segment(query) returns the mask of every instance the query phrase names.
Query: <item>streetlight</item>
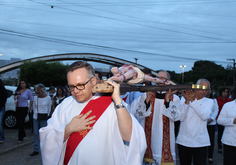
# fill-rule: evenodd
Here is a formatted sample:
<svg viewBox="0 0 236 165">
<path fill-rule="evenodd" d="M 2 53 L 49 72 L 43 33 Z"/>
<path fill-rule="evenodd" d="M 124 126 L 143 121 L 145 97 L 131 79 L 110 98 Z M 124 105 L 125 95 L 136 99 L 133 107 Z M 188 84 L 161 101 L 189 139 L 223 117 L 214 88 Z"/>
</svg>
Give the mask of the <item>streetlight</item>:
<svg viewBox="0 0 236 165">
<path fill-rule="evenodd" d="M 186 65 L 180 65 L 180 66 L 182 69 L 182 84 L 184 84 L 184 67 L 185 69 Z"/>
</svg>

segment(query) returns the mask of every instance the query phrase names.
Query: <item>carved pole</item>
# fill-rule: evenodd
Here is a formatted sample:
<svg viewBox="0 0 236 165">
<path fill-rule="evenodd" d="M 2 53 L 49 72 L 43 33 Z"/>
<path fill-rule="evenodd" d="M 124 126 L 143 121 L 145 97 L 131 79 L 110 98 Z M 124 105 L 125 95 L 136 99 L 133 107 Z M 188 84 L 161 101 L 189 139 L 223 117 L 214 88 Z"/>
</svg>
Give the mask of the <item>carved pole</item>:
<svg viewBox="0 0 236 165">
<path fill-rule="evenodd" d="M 125 84 L 120 84 L 120 92 L 123 93 L 135 91 L 145 92 L 148 91 L 165 91 L 170 89 L 173 90 L 182 90 L 199 89 L 208 89 L 208 87 L 207 86 L 197 85 L 192 84 L 192 85 L 185 84 L 183 85 L 165 85 L 147 86 L 133 86 Z M 110 85 L 106 83 L 99 83 L 93 87 L 93 93 L 112 93 L 113 91 L 113 87 Z"/>
</svg>

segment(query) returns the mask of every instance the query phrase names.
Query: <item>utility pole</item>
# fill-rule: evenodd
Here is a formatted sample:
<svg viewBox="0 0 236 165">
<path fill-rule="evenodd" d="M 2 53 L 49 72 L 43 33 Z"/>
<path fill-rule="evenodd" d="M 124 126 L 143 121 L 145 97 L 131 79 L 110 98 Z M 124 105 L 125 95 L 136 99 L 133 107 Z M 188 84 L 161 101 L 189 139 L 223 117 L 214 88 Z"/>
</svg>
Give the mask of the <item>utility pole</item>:
<svg viewBox="0 0 236 165">
<path fill-rule="evenodd" d="M 235 59 L 226 59 L 229 60 L 233 61 L 233 84 L 234 90 L 236 86 L 235 83 Z"/>
</svg>

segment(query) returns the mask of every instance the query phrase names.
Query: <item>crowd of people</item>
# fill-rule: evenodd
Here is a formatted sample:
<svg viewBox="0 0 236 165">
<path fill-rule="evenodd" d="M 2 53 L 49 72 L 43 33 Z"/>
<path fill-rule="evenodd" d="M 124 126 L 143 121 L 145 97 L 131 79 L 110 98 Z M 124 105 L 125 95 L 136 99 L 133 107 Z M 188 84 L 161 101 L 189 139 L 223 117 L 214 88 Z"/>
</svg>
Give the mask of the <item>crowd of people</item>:
<svg viewBox="0 0 236 165">
<path fill-rule="evenodd" d="M 47 91 L 44 85 L 40 83 L 34 86 L 34 90 L 31 90 L 26 80 L 20 80 L 19 84 L 14 94 L 15 105 L 16 109 L 16 114 L 18 133 L 18 139 L 17 143 L 20 144 L 23 142 L 24 137 L 26 137 L 25 128 L 25 119 L 28 113 L 29 114 L 30 126 L 34 135 L 34 151 L 29 156 L 34 156 L 39 154 L 39 129 L 43 127 L 47 126 L 47 121 L 51 116 L 55 108 L 68 96 L 70 96 L 70 92 L 68 93 L 66 89 L 60 86 L 56 88 L 52 86 Z M 4 143 L 5 138 L 4 134 L 3 123 L 3 119 L 5 112 L 5 105 L 8 97 L 7 92 L 4 85 L 2 80 L 0 78 L 0 102 L 1 100 L 0 107 L 0 144 Z"/>
<path fill-rule="evenodd" d="M 18 143 L 22 143 L 25 136 L 24 125 L 24 120 L 27 114 L 33 112 L 34 151 L 29 155 L 33 156 L 38 155 L 41 149 L 42 160 L 43 164 L 92 164 L 147 165 L 172 165 L 176 164 L 176 153 L 175 146 L 178 146 L 180 165 L 205 165 L 214 161 L 213 156 L 214 146 L 215 130 L 218 130 L 218 152 L 223 154 L 224 159 L 222 163 L 225 165 L 236 165 L 236 104 L 235 100 L 236 94 L 236 88 L 231 93 L 229 88 L 224 87 L 219 90 L 219 97 L 214 99 L 210 83 L 207 79 L 201 78 L 195 84 L 206 87 L 203 89 L 194 89 L 178 91 L 181 92 L 181 97 L 177 95 L 177 91 L 168 90 L 164 91 L 130 92 L 124 93 L 120 93 L 120 82 L 126 82 L 136 80 L 140 71 L 136 72 L 132 66 L 123 66 L 119 68 L 113 68 L 110 80 L 104 82 L 113 86 L 113 94 L 107 95 L 92 92 L 92 88 L 98 83 L 103 83 L 101 72 L 94 71 L 93 67 L 86 62 L 77 61 L 70 65 L 67 71 L 67 79 L 68 83 L 67 88 L 60 87 L 50 87 L 48 92 L 43 84 L 36 84 L 32 94 L 26 81 L 21 80 L 15 94 L 17 118 L 18 122 Z M 149 85 L 153 82 L 170 85 L 171 79 L 170 74 L 162 69 L 157 75 L 157 77 L 153 78 L 150 70 L 144 69 L 142 75 L 143 79 L 138 81 Z M 0 81 L 1 98 L 0 111 L 0 121 L 5 111 L 6 95 L 2 81 Z M 0 143 L 4 143 L 4 131 L 0 122 Z M 175 122 L 180 121 L 178 132 L 175 131 Z M 28 99 L 30 102 L 28 106 Z"/>
</svg>

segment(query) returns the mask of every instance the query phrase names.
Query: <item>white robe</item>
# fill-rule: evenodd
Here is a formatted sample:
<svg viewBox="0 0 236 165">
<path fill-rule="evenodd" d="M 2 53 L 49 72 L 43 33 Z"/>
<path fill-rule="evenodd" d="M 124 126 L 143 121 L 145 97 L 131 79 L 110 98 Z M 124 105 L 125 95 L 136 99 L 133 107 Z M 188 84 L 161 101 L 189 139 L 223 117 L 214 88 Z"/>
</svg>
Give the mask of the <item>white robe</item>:
<svg viewBox="0 0 236 165">
<path fill-rule="evenodd" d="M 75 150 L 68 164 L 73 165 L 96 165 L 103 165 L 107 164 L 112 165 L 137 165 L 142 163 L 143 156 L 145 152 L 146 148 L 146 141 L 144 132 L 142 128 L 136 120 L 131 115 L 132 119 L 132 133 L 129 146 L 125 146 L 122 139 L 119 131 L 117 118 L 116 111 L 114 108 L 114 104 L 113 101 L 102 115 L 97 121 L 93 128 L 80 143 Z M 52 165 L 63 164 L 64 159 L 64 155 L 66 147 L 67 141 L 63 143 L 65 126 L 71 121 L 74 116 L 79 115 L 88 102 L 82 103 L 78 103 L 73 97 L 69 97 L 62 102 L 56 109 L 53 114 L 52 118 L 48 122 L 48 126 L 40 129 L 40 134 L 41 152 L 43 164 L 48 165 Z M 98 96 L 94 96 L 92 99 L 98 98 Z"/>
<path fill-rule="evenodd" d="M 169 119 L 170 127 L 170 147 L 173 160 L 176 162 L 175 143 L 174 122 L 175 121 L 179 120 L 180 116 L 181 116 L 180 112 L 181 104 L 180 100 L 178 96 L 174 95 L 173 101 L 170 101 L 169 106 L 167 109 L 164 104 L 164 99 L 155 99 L 154 110 L 152 128 L 152 133 L 151 142 L 152 140 L 151 146 L 154 160 L 155 159 L 155 164 L 161 164 L 162 149 L 163 135 L 163 115 L 167 116 L 170 120 Z M 151 115 L 151 105 L 147 111 L 146 110 L 146 106 L 144 102 L 146 98 L 146 93 L 144 93 L 141 97 L 135 100 L 129 107 L 134 114 L 142 120 L 141 124 L 144 129 L 145 127 L 145 118 Z"/>
</svg>

